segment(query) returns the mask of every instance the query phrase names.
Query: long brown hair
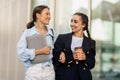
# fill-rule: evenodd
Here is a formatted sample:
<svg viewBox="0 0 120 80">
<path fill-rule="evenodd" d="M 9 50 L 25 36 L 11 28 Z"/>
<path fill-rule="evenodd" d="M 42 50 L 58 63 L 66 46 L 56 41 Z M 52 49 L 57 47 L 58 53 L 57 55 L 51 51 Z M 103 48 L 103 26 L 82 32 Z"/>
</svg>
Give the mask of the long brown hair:
<svg viewBox="0 0 120 80">
<path fill-rule="evenodd" d="M 34 21 L 35 23 L 37 19 L 36 14 L 37 13 L 41 14 L 42 11 L 44 11 L 42 10 L 46 8 L 49 9 L 49 7 L 45 5 L 40 5 L 36 7 L 35 7 L 33 11 L 32 18 L 32 22 L 31 20 L 28 24 L 27 22 L 27 29 L 32 28 L 34 25 Z"/>
</svg>

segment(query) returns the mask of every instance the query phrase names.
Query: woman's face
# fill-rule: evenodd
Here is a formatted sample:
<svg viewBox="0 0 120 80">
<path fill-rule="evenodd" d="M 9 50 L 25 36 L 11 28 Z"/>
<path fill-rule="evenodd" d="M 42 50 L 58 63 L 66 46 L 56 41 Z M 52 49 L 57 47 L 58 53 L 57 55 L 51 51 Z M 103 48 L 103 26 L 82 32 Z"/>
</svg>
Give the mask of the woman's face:
<svg viewBox="0 0 120 80">
<path fill-rule="evenodd" d="M 50 18 L 50 12 L 48 8 L 46 8 L 42 10 L 41 14 L 36 13 L 38 14 L 36 14 L 37 18 L 37 20 L 45 25 L 49 24 Z"/>
<path fill-rule="evenodd" d="M 83 29 L 85 26 L 86 25 L 82 23 L 81 16 L 77 15 L 73 15 L 72 19 L 71 20 L 70 27 L 71 25 L 72 32 L 75 32 L 73 33 L 78 32 L 82 30 L 83 30 Z"/>
</svg>

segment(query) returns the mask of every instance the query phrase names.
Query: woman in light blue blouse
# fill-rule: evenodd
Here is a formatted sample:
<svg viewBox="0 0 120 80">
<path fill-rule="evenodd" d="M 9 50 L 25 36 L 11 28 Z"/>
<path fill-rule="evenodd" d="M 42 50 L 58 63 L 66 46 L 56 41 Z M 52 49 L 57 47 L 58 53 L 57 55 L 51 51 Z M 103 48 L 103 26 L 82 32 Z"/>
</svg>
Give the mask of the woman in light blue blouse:
<svg viewBox="0 0 120 80">
<path fill-rule="evenodd" d="M 55 75 L 54 70 L 51 59 L 52 59 L 52 55 L 51 51 L 52 53 L 53 43 L 53 39 L 54 35 L 52 30 L 48 27 L 45 25 L 49 25 L 48 24 L 50 20 L 50 12 L 48 6 L 42 5 L 38 5 L 40 6 L 35 7 L 33 11 L 32 17 L 32 21 L 27 24 L 27 28 L 23 33 L 17 45 L 17 49 L 18 55 L 21 61 L 23 61 L 24 64 L 26 69 L 25 78 L 25 80 L 55 80 Z M 38 35 L 39 34 L 44 34 L 46 37 L 46 39 L 48 46 L 46 46 L 40 49 L 30 49 L 26 46 L 28 46 L 27 42 L 26 37 L 34 35 Z M 35 60 L 33 59 L 38 55 L 44 54 L 42 53 L 46 54 L 50 54 L 50 60 L 44 62 L 36 63 L 38 64 L 33 64 L 32 65 L 31 60 Z"/>
</svg>

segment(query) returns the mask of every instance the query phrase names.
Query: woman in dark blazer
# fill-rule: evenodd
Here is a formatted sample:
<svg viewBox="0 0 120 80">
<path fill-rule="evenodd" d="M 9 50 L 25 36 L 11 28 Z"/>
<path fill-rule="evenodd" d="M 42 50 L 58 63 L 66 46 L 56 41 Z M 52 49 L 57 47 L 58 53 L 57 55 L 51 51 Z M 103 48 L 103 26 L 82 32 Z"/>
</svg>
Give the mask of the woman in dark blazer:
<svg viewBox="0 0 120 80">
<path fill-rule="evenodd" d="M 95 47 L 95 41 L 91 39 L 88 29 L 88 18 L 85 14 L 81 13 L 75 13 L 72 18 L 71 20 L 71 24 L 70 24 L 72 31 L 71 33 L 63 34 L 61 34 L 58 36 L 54 45 L 53 56 L 53 63 L 55 67 L 56 76 L 56 80 L 92 80 L 92 76 L 90 71 L 95 65 L 95 56 L 96 52 Z M 87 32 L 87 36 L 84 35 L 83 31 L 85 31 Z"/>
</svg>

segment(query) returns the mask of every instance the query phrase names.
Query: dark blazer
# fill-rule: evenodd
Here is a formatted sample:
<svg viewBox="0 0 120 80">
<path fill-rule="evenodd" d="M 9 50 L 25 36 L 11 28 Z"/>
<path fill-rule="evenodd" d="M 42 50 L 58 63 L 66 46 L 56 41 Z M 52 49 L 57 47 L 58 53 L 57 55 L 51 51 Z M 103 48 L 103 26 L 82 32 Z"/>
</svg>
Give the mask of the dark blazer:
<svg viewBox="0 0 120 80">
<path fill-rule="evenodd" d="M 79 61 L 79 62 L 77 65 L 73 58 L 73 54 L 71 50 L 72 34 L 73 33 L 70 33 L 66 34 L 62 34 L 58 36 L 54 45 L 53 54 L 53 63 L 55 67 L 56 79 L 57 80 L 74 80 L 75 74 L 77 70 L 79 72 L 78 75 L 80 78 L 80 80 L 92 80 L 92 76 L 90 70 L 90 69 L 94 68 L 95 64 L 95 53 L 96 55 L 95 46 L 95 42 L 94 40 L 90 40 L 90 39 L 84 36 L 82 46 L 82 48 L 86 56 L 86 60 Z M 66 59 L 65 63 L 64 64 L 59 62 L 58 59 L 59 61 L 59 56 L 61 51 L 63 51 L 65 53 Z"/>
</svg>

